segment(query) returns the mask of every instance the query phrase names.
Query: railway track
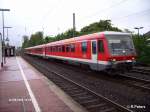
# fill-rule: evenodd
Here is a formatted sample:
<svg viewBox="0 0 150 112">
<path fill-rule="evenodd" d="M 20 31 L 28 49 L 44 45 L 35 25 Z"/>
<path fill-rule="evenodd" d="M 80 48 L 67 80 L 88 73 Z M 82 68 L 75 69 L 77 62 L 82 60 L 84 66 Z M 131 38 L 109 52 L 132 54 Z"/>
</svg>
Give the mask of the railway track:
<svg viewBox="0 0 150 112">
<path fill-rule="evenodd" d="M 128 73 L 124 74 L 120 74 L 119 79 L 119 81 L 117 79 L 118 83 L 120 81 L 120 83 L 122 83 L 128 86 L 129 85 L 131 87 L 135 87 L 137 89 L 141 89 L 139 90 L 150 92 L 150 80 L 143 79 L 132 76 L 127 75 Z M 91 75 L 91 70 L 90 72 L 89 74 L 89 68 L 88 70 L 84 69 L 80 70 L 77 68 L 78 69 L 74 69 L 77 67 L 72 66 L 74 67 L 70 66 L 67 66 L 67 68 L 74 70 L 72 71 L 80 72 L 84 73 L 88 75 L 88 74 Z M 58 63 L 54 63 L 56 64 L 62 68 L 62 64 Z M 108 81 L 108 77 L 111 81 L 111 78 L 111 77 L 104 76 L 103 78 L 106 78 L 107 78 Z M 113 77 L 112 81 L 115 81 L 116 83 L 116 79 L 114 78 Z M 102 78 L 101 75 L 99 78 Z M 132 73 L 131 73 L 132 75 L 134 74 Z M 140 74 L 142 75 L 141 72 Z M 64 68 L 66 68 L 65 66 Z"/>
<path fill-rule="evenodd" d="M 132 71 L 131 69 L 131 72 L 139 73 L 147 75 L 150 75 L 150 69 L 147 69 L 139 67 L 134 67 Z"/>
<path fill-rule="evenodd" d="M 128 76 L 127 74 L 129 73 L 124 73 L 126 74 L 120 74 L 119 79 L 120 77 L 121 82 L 120 80 L 120 83 L 123 83 L 130 86 L 134 87 L 143 91 L 145 91 L 150 92 L 150 80 L 143 79 L 132 76 Z M 88 74 L 87 73 L 90 71 L 84 70 L 82 69 L 82 72 Z M 77 71 L 81 72 L 80 70 L 75 70 L 73 71 Z M 58 63 L 56 64 L 60 66 Z M 116 80 L 112 80 L 115 81 L 116 83 Z M 141 72 L 140 74 L 142 75 Z M 91 75 L 90 73 L 89 75 Z"/>
<path fill-rule="evenodd" d="M 128 84 L 137 88 L 139 88 L 143 90 L 143 91 L 147 91 L 150 92 L 150 80 L 148 80 L 137 78 L 132 76 L 128 76 L 127 73 L 125 74 L 121 74 L 119 75 L 123 80 L 122 79 L 123 83 L 128 83 Z"/>
<path fill-rule="evenodd" d="M 118 76 L 114 78 L 112 78 L 107 75 L 103 76 L 105 75 L 99 76 L 100 75 L 95 73 L 95 75 L 98 79 L 99 78 L 106 80 L 110 80 L 111 81 L 120 83 L 126 85 L 130 87 L 133 87 L 139 90 L 141 90 L 145 92 L 150 92 L 150 80 L 147 80 L 139 78 L 132 76 L 132 73 L 129 73 L 121 74 Z M 68 68 L 74 71 L 83 73 L 87 75 L 90 75 L 90 77 L 92 73 L 92 77 L 94 75 L 93 72 L 83 69 L 82 70 L 78 69 L 78 66 L 77 69 L 73 66 L 67 66 L 67 67 Z M 61 68 L 59 68 L 63 70 L 61 71 L 65 71 L 64 67 L 65 68 L 67 68 L 63 66 L 62 65 L 61 63 L 56 62 L 53 64 L 59 65 L 57 66 L 61 66 Z"/>
<path fill-rule="evenodd" d="M 77 102 L 84 107 L 90 112 L 132 112 L 132 110 L 127 109 L 129 108 L 124 107 L 117 103 L 108 99 L 100 94 L 97 93 L 89 89 L 88 88 L 81 85 L 66 77 L 65 77 L 61 74 L 57 73 L 57 72 L 52 70 L 47 66 L 41 63 L 37 63 L 37 61 L 31 60 L 28 58 L 23 57 L 29 62 L 41 72 L 43 73 L 51 80 L 63 90 L 68 94 Z"/>
<path fill-rule="evenodd" d="M 120 82 L 120 83 L 124 83 L 125 85 L 129 85 L 130 87 L 134 87 L 143 91 L 145 91 L 150 92 L 150 80 L 143 79 L 131 76 L 126 75 L 129 73 L 125 73 L 127 74 L 120 74 L 119 78 Z M 74 67 L 68 66 L 66 66 L 70 68 L 68 69 L 72 69 L 73 67 L 73 71 L 80 72 L 91 75 L 92 74 L 88 72 L 92 72 L 91 71 L 84 69 L 85 70 L 81 69 L 83 70 L 75 69 L 74 68 L 76 67 L 72 66 Z M 57 64 L 57 65 L 62 67 L 63 66 L 59 63 L 54 63 L 56 64 Z M 107 77 L 107 79 L 112 77 L 108 77 L 106 75 L 105 79 Z M 117 81 L 113 78 L 112 80 L 116 82 Z M 101 75 L 100 78 L 102 78 Z M 140 74 L 142 75 L 141 72 Z M 132 74 L 133 76 L 133 73 Z"/>
</svg>

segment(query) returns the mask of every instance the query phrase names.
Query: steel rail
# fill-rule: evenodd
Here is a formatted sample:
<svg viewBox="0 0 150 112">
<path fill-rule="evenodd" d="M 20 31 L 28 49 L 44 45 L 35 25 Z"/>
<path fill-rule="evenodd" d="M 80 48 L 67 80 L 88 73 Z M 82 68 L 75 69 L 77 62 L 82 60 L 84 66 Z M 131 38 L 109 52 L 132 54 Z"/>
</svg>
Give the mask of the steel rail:
<svg viewBox="0 0 150 112">
<path fill-rule="evenodd" d="M 125 79 L 125 84 L 127 82 L 129 84 L 136 87 L 141 89 L 144 90 L 149 91 L 150 93 L 150 80 L 147 80 L 135 77 L 126 75 L 126 73 L 124 74 L 120 74 L 118 75 Z"/>
</svg>

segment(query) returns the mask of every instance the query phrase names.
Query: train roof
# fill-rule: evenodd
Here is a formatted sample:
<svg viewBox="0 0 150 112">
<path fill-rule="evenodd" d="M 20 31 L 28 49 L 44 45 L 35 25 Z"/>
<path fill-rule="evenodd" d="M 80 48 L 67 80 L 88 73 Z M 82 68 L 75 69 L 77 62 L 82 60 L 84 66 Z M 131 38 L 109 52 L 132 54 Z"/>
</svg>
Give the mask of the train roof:
<svg viewBox="0 0 150 112">
<path fill-rule="evenodd" d="M 38 48 L 43 47 L 46 45 L 44 44 L 40 45 L 39 45 L 31 47 L 25 48 L 26 49 Z"/>
<path fill-rule="evenodd" d="M 73 43 L 75 41 L 89 40 L 93 38 L 100 38 L 104 37 L 100 35 L 132 35 L 130 33 L 118 32 L 110 31 L 106 31 L 104 32 L 100 32 L 86 35 L 84 35 L 77 37 L 66 39 L 58 41 L 48 43 L 45 45 L 49 45 L 47 46 L 52 45 L 53 46 L 54 45 L 58 45 L 64 43 L 65 44 L 69 43 Z"/>
<path fill-rule="evenodd" d="M 105 32 L 100 32 L 98 33 L 103 33 L 105 35 L 131 35 L 131 33 L 121 32 L 109 31 L 103 31 Z"/>
<path fill-rule="evenodd" d="M 105 31 L 103 32 L 99 32 L 91 34 L 79 36 L 77 37 L 66 39 L 53 42 L 52 42 L 45 44 L 35 46 L 27 48 L 26 49 L 38 48 L 43 47 L 46 45 L 47 46 L 59 45 L 63 43 L 65 44 L 70 43 L 72 43 L 76 41 L 89 40 L 93 38 L 98 38 L 102 37 L 100 38 L 104 37 L 101 35 L 132 35 L 129 33 L 119 32 L 109 31 Z"/>
</svg>

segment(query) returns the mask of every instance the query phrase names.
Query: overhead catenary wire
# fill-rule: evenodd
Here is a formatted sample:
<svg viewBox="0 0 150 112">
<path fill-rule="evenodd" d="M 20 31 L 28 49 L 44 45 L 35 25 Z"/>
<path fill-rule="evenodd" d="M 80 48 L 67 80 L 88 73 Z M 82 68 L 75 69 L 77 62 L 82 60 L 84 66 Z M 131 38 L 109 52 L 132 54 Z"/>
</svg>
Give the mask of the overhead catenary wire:
<svg viewBox="0 0 150 112">
<path fill-rule="evenodd" d="M 116 4 L 111 5 L 111 6 L 104 9 L 98 11 L 94 13 L 83 18 L 80 20 L 82 21 L 86 19 L 90 18 L 100 13 L 102 14 L 103 13 L 110 10 L 111 9 L 115 7 L 115 8 L 125 2 L 129 0 L 121 0 L 121 1 L 116 3 Z"/>
<path fill-rule="evenodd" d="M 118 20 L 116 21 L 126 18 L 137 15 L 148 15 L 147 14 L 149 11 L 150 13 L 150 9 L 148 9 L 138 12 L 133 13 L 128 15 L 122 16 L 123 17 L 112 18 L 112 20 Z M 146 14 L 145 14 L 145 13 L 146 13 Z"/>
<path fill-rule="evenodd" d="M 111 20 L 117 22 L 117 23 L 121 23 L 121 22 L 126 20 L 126 19 L 131 17 L 134 16 L 140 16 L 141 19 L 143 16 L 143 15 L 147 15 L 150 14 L 149 11 L 150 13 L 150 9 L 145 9 L 147 10 L 143 10 L 139 12 L 137 12 L 127 15 L 121 17 L 115 18 L 111 18 Z M 130 25 L 126 26 L 125 28 L 125 25 L 123 29 L 128 29 L 126 28 L 130 29 L 134 29 L 134 26 L 128 26 Z M 148 28 L 148 25 L 141 25 L 145 27 L 143 28 Z M 141 15 L 142 15 L 142 16 L 141 17 Z M 149 25 L 149 27 L 150 27 L 150 26 Z"/>
<path fill-rule="evenodd" d="M 101 15 L 101 13 L 105 13 L 106 11 L 110 11 L 112 9 L 120 6 L 124 3 L 128 1 L 129 0 L 120 0 L 120 1 L 116 3 L 111 5 L 111 6 L 101 10 L 97 11 L 97 12 L 90 15 L 86 17 L 80 19 L 80 22 L 83 22 L 81 21 L 91 18 L 95 17 L 93 16 L 96 15 L 100 13 Z M 126 18 L 136 15 L 140 15 L 140 13 L 144 13 L 149 11 L 150 9 L 146 10 L 138 12 L 123 16 L 119 17 L 111 18 L 110 19 L 114 21 L 120 21 L 124 19 L 125 18 Z M 46 16 L 50 16 L 50 12 L 51 14 L 58 6 L 58 5 L 55 7 L 50 11 L 49 11 L 44 15 L 41 24 L 42 22 L 42 29 L 44 29 L 44 25 L 45 21 L 44 20 L 48 17 Z"/>
<path fill-rule="evenodd" d="M 61 0 L 58 0 L 57 3 L 57 5 L 51 9 L 50 9 L 46 12 L 42 18 L 40 23 L 42 24 L 39 26 L 42 26 L 42 31 L 44 28 L 45 21 L 48 15 L 49 17 L 51 13 L 57 8 L 58 8 L 59 4 L 60 6 Z M 59 3 L 58 4 L 58 2 L 59 2 Z"/>
<path fill-rule="evenodd" d="M 141 15 L 142 14 L 142 15 L 147 15 L 147 12 L 149 12 L 150 11 L 150 9 L 147 9 L 139 12 L 140 12 L 132 13 L 128 15 L 122 16 L 120 17 L 111 18 L 110 16 L 109 18 L 106 19 L 113 20 L 113 21 L 122 21 L 123 19 L 128 18 L 128 17 L 135 16 L 135 15 Z M 86 20 L 86 19 L 92 18 L 93 16 L 99 14 L 100 12 L 101 14 L 105 12 L 108 11 L 114 7 L 116 8 L 117 6 L 120 6 L 123 3 L 126 2 L 127 0 L 123 0 L 105 9 L 101 10 L 85 18 L 85 19 L 81 19 L 81 21 Z M 145 14 L 146 13 L 146 14 Z M 109 18 L 110 18 L 110 19 Z"/>
</svg>

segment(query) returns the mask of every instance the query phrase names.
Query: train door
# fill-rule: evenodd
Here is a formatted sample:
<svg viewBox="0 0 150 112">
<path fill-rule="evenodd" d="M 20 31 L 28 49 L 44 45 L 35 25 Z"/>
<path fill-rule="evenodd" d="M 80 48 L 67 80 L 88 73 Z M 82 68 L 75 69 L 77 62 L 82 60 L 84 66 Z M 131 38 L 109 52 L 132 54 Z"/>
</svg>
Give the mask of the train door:
<svg viewBox="0 0 150 112">
<path fill-rule="evenodd" d="M 98 45 L 97 44 L 98 50 L 98 70 L 104 70 L 105 68 L 105 62 L 106 58 L 105 60 L 106 57 L 104 49 L 104 41 L 101 39 L 99 39 L 97 43 Z"/>
<path fill-rule="evenodd" d="M 43 57 L 45 57 L 45 52 L 46 54 L 45 49 L 46 49 L 44 45 L 42 48 L 41 47 Z"/>
<path fill-rule="evenodd" d="M 43 55 L 44 53 L 44 58 L 46 58 L 48 48 L 45 44 L 43 49 L 44 51 Z"/>
<path fill-rule="evenodd" d="M 95 70 L 99 69 L 98 68 L 97 63 L 98 65 L 97 61 L 98 63 L 97 57 L 98 59 L 97 54 L 97 40 L 92 40 L 91 43 L 91 55 L 92 63 L 91 68 Z"/>
</svg>

